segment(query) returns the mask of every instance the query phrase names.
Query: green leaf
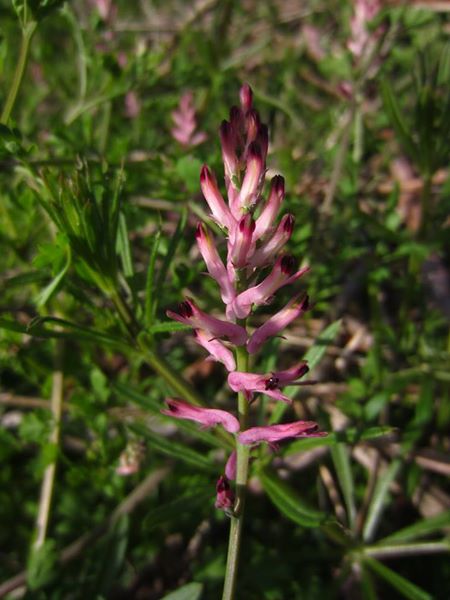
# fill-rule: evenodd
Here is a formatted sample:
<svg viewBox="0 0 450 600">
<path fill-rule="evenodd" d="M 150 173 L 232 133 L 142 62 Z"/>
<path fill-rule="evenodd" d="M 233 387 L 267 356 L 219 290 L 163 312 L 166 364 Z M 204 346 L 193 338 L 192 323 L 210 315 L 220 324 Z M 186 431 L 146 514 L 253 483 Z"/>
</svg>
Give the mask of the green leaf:
<svg viewBox="0 0 450 600">
<path fill-rule="evenodd" d="M 125 217 L 121 211 L 119 215 L 116 249 L 120 257 L 124 274 L 127 278 L 133 276 L 134 272 L 132 261 L 126 221 Z"/>
<path fill-rule="evenodd" d="M 102 542 L 102 551 L 97 554 L 97 561 L 100 571 L 96 579 L 93 583 L 95 590 L 91 590 L 97 594 L 101 593 L 106 598 L 112 590 L 112 587 L 117 580 L 125 562 L 129 536 L 129 515 L 122 515 L 108 532 Z"/>
<path fill-rule="evenodd" d="M 155 266 L 158 249 L 162 231 L 158 230 L 152 242 L 149 263 L 147 272 L 144 315 L 144 322 L 146 327 L 150 327 L 153 323 L 155 314 L 156 304 L 154 299 L 155 285 Z"/>
<path fill-rule="evenodd" d="M 366 557 L 364 559 L 364 564 L 368 566 L 371 570 L 382 578 L 405 597 L 411 600 L 433 600 L 431 595 L 425 591 L 390 569 L 375 559 Z"/>
<path fill-rule="evenodd" d="M 68 339 L 73 340 L 74 338 L 106 346 L 114 347 L 125 351 L 131 348 L 123 341 L 108 334 L 89 329 L 64 320 L 51 317 L 38 317 L 25 326 L 15 321 L 8 319 L 0 318 L 0 329 L 4 329 L 33 336 L 39 338 L 49 338 Z M 46 322 L 50 322 L 58 324 L 70 330 L 70 331 L 48 329 L 42 326 Z"/>
<path fill-rule="evenodd" d="M 331 453 L 341 489 L 343 494 L 347 512 L 348 522 L 351 529 L 353 529 L 356 514 L 354 492 L 354 484 L 347 446 L 341 442 L 331 447 Z"/>
<path fill-rule="evenodd" d="M 188 191 L 192 193 L 197 193 L 199 186 L 199 176 L 202 166 L 202 162 L 195 158 L 188 155 L 180 158 L 175 165 L 175 171 L 184 182 Z"/>
<path fill-rule="evenodd" d="M 266 469 L 259 472 L 259 477 L 262 484 L 270 499 L 284 516 L 301 526 L 314 528 L 326 523 L 328 519 L 327 515 L 307 506 L 304 502 L 289 485 L 279 479 L 275 473 Z"/>
<path fill-rule="evenodd" d="M 311 348 L 307 352 L 304 357 L 304 360 L 308 362 L 308 365 L 311 371 L 319 364 L 325 353 L 327 348 L 335 339 L 338 333 L 342 323 L 342 319 L 339 319 L 327 326 L 325 330 L 321 332 Z"/>
<path fill-rule="evenodd" d="M 193 582 L 183 586 L 175 591 L 170 593 L 162 598 L 162 600 L 200 600 L 201 596 L 203 592 L 203 584 L 195 582 Z"/>
<path fill-rule="evenodd" d="M 409 132 L 410 129 L 405 122 L 392 88 L 388 81 L 385 78 L 381 83 L 381 88 L 382 96 L 385 108 L 395 130 L 400 142 L 403 146 L 405 151 L 409 154 L 410 158 L 418 165 L 420 160 L 419 152 L 415 143 Z"/>
<path fill-rule="evenodd" d="M 192 327 L 175 322 L 159 322 L 153 324 L 147 329 L 147 333 L 153 334 L 183 331 L 187 331 L 192 330 Z"/>
<path fill-rule="evenodd" d="M 391 543 L 406 542 L 416 540 L 450 526 L 450 509 L 435 516 L 421 520 L 414 524 L 401 529 L 386 537 L 377 542 L 377 545 L 387 545 Z"/>
<path fill-rule="evenodd" d="M 174 256 L 179 243 L 183 238 L 183 233 L 186 225 L 187 217 L 187 210 L 184 209 L 178 222 L 176 230 L 172 237 L 164 260 L 159 272 L 155 287 L 156 291 L 162 289 L 166 282 L 168 271 Z M 157 296 L 155 296 L 154 303 L 154 311 L 156 311 L 157 303 Z"/>
<path fill-rule="evenodd" d="M 32 551 L 27 566 L 27 585 L 32 590 L 36 590 L 50 582 L 56 574 L 56 571 L 58 555 L 55 540 L 47 539 L 41 547 Z"/>
<path fill-rule="evenodd" d="M 363 532 L 363 537 L 364 541 L 368 541 L 372 539 L 374 535 L 387 500 L 387 497 L 391 483 L 395 480 L 402 466 L 402 460 L 399 458 L 392 461 L 392 462 L 384 473 L 378 477 L 374 492 L 368 510 Z"/>
<path fill-rule="evenodd" d="M 36 299 L 36 304 L 39 308 L 45 305 L 56 292 L 60 286 L 70 266 L 71 262 L 71 252 L 70 247 L 71 246 L 67 245 L 67 258 L 65 264 L 61 270 L 54 278 L 38 295 Z"/>
</svg>

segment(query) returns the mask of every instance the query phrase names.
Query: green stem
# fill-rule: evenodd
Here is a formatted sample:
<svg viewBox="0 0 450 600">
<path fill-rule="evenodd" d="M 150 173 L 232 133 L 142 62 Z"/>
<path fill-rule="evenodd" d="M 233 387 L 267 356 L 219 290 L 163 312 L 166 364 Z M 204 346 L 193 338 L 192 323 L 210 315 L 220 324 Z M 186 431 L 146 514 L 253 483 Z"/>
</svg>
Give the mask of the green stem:
<svg viewBox="0 0 450 600">
<path fill-rule="evenodd" d="M 222 600 L 232 600 L 235 595 L 240 547 L 241 542 L 248 477 L 249 461 L 249 447 L 236 442 L 237 461 L 236 478 L 236 499 L 233 514 L 231 518 L 228 551 L 224 585 Z M 249 405 L 248 401 L 243 392 L 238 393 L 238 411 L 241 431 L 247 427 L 247 422 Z M 239 346 L 236 350 L 236 356 L 237 370 L 243 372 L 248 371 L 249 356 L 245 348 Z"/>
<path fill-rule="evenodd" d="M 22 37 L 18 60 L 16 66 L 13 78 L 3 110 L 2 114 L 0 119 L 1 123 L 7 124 L 14 106 L 24 75 L 28 58 L 30 43 L 37 26 L 37 22 L 31 20 L 22 31 Z"/>
</svg>

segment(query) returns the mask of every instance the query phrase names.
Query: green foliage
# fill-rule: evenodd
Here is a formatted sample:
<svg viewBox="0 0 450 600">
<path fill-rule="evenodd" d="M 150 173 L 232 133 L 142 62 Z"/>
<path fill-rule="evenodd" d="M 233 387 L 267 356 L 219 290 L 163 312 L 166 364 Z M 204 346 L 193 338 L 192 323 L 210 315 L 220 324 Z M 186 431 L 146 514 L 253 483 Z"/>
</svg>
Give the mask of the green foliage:
<svg viewBox="0 0 450 600">
<path fill-rule="evenodd" d="M 287 183 L 283 211 L 295 214 L 297 224 L 288 249 L 312 269 L 294 287 L 309 294 L 312 309 L 252 359 L 254 372 L 267 372 L 307 359 L 311 370 L 307 385 L 287 388 L 292 405 L 262 401 L 252 408 L 253 426 L 293 419 L 315 420 L 329 436 L 295 440 L 273 450 L 251 449 L 251 480 L 244 531 L 238 597 L 273 600 L 341 597 L 438 599 L 450 585 L 448 554 L 449 513 L 443 504 L 450 418 L 449 355 L 449 142 L 450 124 L 448 14 L 387 6 L 368 28 L 378 35 L 372 57 L 361 60 L 348 50 L 352 2 L 307 3 L 298 14 L 282 2 L 218 2 L 186 8 L 175 2 L 134 3 L 117 0 L 108 15 L 88 1 L 16 0 L 1 3 L 0 69 L 2 73 L 0 141 L 0 452 L 2 467 L 0 474 L 0 583 L 21 572 L 28 598 L 106 598 L 118 589 L 129 595 L 195 600 L 219 597 L 225 562 L 229 518 L 214 508 L 215 485 L 233 446 L 233 437 L 219 428 L 210 430 L 160 414 L 166 397 L 181 397 L 193 403 L 235 411 L 223 366 L 206 362 L 183 324 L 167 320 L 166 312 L 189 294 L 207 311 L 219 314 L 217 282 L 207 277 L 193 240 L 197 219 L 204 219 L 216 231 L 199 188 L 199 170 L 205 162 L 213 169 L 225 195 L 217 131 L 245 80 L 253 86 L 256 104 L 270 127 L 269 174 L 282 173 Z M 206 132 L 207 142 L 184 148 L 171 136 L 172 112 L 187 89 L 194 93 L 198 130 Z M 46 540 L 37 551 L 33 546 L 43 477 L 55 466 Z M 293 288 L 286 285 L 270 306 L 259 308 L 250 319 L 252 329 L 290 300 Z M 58 400 L 55 373 L 63 374 L 59 438 L 51 404 Z M 115 469 L 131 458 L 135 471 L 123 477 Z M 337 175 L 328 210 L 323 206 Z"/>
</svg>

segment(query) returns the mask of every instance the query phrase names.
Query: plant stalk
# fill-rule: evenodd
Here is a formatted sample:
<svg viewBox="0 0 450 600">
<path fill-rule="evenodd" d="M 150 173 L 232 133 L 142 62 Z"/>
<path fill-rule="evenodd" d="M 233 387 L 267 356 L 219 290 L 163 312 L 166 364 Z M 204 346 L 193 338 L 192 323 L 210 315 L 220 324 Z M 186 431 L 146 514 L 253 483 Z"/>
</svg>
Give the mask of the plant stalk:
<svg viewBox="0 0 450 600">
<path fill-rule="evenodd" d="M 46 467 L 42 484 L 36 526 L 36 537 L 33 546 L 34 551 L 40 549 L 45 541 L 48 527 L 52 496 L 53 494 L 57 460 L 56 454 L 51 463 Z M 51 408 L 53 425 L 49 441 L 56 449 L 58 447 L 60 435 L 60 428 L 63 400 L 63 373 L 61 367 L 62 342 L 58 341 L 56 349 L 56 369 L 53 374 L 51 401 Z"/>
<path fill-rule="evenodd" d="M 1 123 L 7 124 L 9 120 L 17 98 L 18 93 L 22 83 L 28 59 L 30 45 L 32 38 L 37 26 L 37 22 L 31 20 L 22 31 L 22 37 L 18 59 L 14 73 L 13 78 L 4 107 L 0 119 Z"/>
<path fill-rule="evenodd" d="M 249 457 L 250 451 L 248 446 L 236 442 L 237 463 L 236 476 L 236 497 L 233 514 L 231 518 L 227 561 L 224 584 L 222 600 L 232 600 L 235 596 L 239 558 L 246 499 L 249 464 Z M 238 397 L 238 411 L 241 431 L 246 429 L 248 416 L 249 405 L 248 401 L 243 392 L 239 392 Z M 241 346 L 236 349 L 236 356 L 237 370 L 244 372 L 248 371 L 249 356 L 247 350 Z"/>
</svg>

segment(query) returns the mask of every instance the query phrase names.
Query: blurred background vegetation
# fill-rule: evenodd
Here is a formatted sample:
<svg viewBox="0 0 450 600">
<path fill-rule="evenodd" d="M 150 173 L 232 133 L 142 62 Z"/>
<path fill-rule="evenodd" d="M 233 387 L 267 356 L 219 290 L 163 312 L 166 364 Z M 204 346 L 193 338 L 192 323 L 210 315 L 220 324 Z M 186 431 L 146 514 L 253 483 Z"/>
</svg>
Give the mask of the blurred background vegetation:
<svg viewBox="0 0 450 600">
<path fill-rule="evenodd" d="M 371 43 L 361 55 L 351 49 L 353 3 L 340 1 L 218 0 L 179 1 L 0 0 L 0 104 L 3 109 L 0 128 L 0 454 L 0 596 L 35 598 L 162 598 L 178 588 L 178 598 L 219 598 L 224 570 L 228 519 L 214 508 L 214 489 L 230 441 L 218 432 L 205 432 L 158 415 L 165 396 L 186 393 L 208 405 L 234 406 L 222 368 L 206 361 L 183 327 L 168 322 L 164 312 L 188 292 L 210 311 L 220 308 L 215 282 L 207 278 L 193 239 L 196 221 L 209 218 L 199 188 L 199 170 L 206 161 L 223 181 L 218 129 L 246 80 L 253 88 L 256 106 L 270 129 L 269 176 L 281 172 L 286 180 L 286 209 L 297 216 L 290 250 L 312 267 L 306 284 L 313 308 L 254 365 L 261 372 L 309 356 L 317 385 L 291 389 L 297 418 L 314 418 L 331 436 L 292 443 L 275 455 L 263 450 L 254 464 L 245 530 L 238 598 L 272 600 L 330 598 L 448 598 L 450 587 L 449 539 L 450 523 L 449 459 L 450 183 L 449 173 L 450 83 L 449 11 L 447 2 L 385 4 L 366 28 Z M 180 143 L 172 135 L 174 112 L 185 92 L 192 91 L 198 131 L 207 134 L 200 144 Z M 274 422 L 283 417 L 280 407 L 262 406 Z"/>
</svg>

